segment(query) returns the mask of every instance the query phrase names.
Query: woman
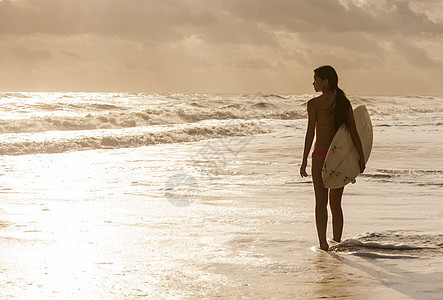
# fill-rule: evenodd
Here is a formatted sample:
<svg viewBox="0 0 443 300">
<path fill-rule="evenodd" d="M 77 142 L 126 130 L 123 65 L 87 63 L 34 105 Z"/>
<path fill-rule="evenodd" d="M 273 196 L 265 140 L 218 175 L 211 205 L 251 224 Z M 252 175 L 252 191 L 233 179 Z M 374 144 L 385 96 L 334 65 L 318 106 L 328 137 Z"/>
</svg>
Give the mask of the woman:
<svg viewBox="0 0 443 300">
<path fill-rule="evenodd" d="M 333 240 L 340 243 L 343 226 L 343 215 L 341 205 L 341 201 L 344 187 L 329 190 L 323 186 L 323 182 L 321 174 L 323 164 L 329 147 L 336 131 L 343 125 L 350 133 L 351 137 L 360 157 L 359 163 L 361 172 L 365 170 L 365 165 L 361 142 L 356 129 L 352 107 L 344 92 L 338 86 L 338 77 L 336 72 L 332 66 L 323 66 L 314 70 L 314 80 L 313 84 L 316 92 L 323 92 L 320 96 L 309 100 L 307 107 L 308 115 L 308 122 L 302 163 L 300 169 L 300 175 L 303 177 L 309 176 L 306 172 L 307 160 L 315 134 L 316 138 L 314 149 L 312 156 L 312 176 L 316 202 L 315 209 L 316 226 L 321 249 L 327 251 L 329 247 L 326 238 L 326 232 L 328 215 L 327 210 L 328 198 L 332 214 L 333 234 Z"/>
</svg>

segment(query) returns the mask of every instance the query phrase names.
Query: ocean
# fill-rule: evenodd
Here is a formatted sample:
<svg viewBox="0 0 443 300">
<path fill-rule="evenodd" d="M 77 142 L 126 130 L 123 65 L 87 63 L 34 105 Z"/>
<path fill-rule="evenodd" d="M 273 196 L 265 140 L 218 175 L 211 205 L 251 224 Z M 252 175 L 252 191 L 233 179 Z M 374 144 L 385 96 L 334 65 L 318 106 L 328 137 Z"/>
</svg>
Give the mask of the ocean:
<svg viewBox="0 0 443 300">
<path fill-rule="evenodd" d="M 345 188 L 342 204 L 345 222 L 342 241 L 327 252 L 319 250 L 314 218 L 314 198 L 311 178 L 300 178 L 299 171 L 306 127 L 306 103 L 313 95 L 97 93 L 0 93 L 0 299 L 329 299 L 443 299 L 443 154 L 438 150 L 443 148 L 443 96 L 376 96 L 348 95 L 353 106 L 366 105 L 374 127 L 374 145 L 365 172 Z M 329 216 L 328 237 L 332 239 L 331 218 Z"/>
</svg>

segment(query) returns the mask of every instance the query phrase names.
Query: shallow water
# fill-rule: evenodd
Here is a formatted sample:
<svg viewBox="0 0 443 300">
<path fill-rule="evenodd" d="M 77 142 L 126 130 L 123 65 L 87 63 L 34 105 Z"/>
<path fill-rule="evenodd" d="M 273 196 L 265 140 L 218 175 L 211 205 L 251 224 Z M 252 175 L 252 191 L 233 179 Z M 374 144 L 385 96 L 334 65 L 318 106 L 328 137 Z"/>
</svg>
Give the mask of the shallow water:
<svg viewBox="0 0 443 300">
<path fill-rule="evenodd" d="M 35 94 L 10 94 L 3 105 L 4 128 L 19 128 L 18 132 L 4 131 L 2 141 L 1 171 L 0 234 L 0 293 L 3 298 L 105 298 L 196 298 L 307 299 L 330 298 L 361 299 L 440 299 L 443 295 L 441 284 L 443 277 L 443 215 L 441 207 L 443 156 L 434 150 L 441 148 L 441 124 L 435 121 L 442 115 L 441 99 L 385 97 L 372 98 L 354 97 L 354 104 L 366 102 L 374 122 L 374 148 L 365 173 L 345 189 L 343 204 L 345 219 L 344 240 L 327 252 L 318 250 L 313 210 L 313 193 L 310 178 L 299 178 L 298 171 L 305 131 L 304 104 L 310 96 L 197 95 L 57 94 L 53 98 Z M 93 121 L 84 120 L 91 129 L 55 128 L 42 118 L 49 117 L 62 123 L 73 116 L 81 123 L 79 116 L 91 114 Z M 165 103 L 171 103 L 170 114 L 157 115 L 156 123 L 138 121 L 136 114 L 149 108 L 157 111 Z M 126 127 L 122 121 L 97 123 L 110 115 L 134 121 L 136 126 Z M 173 134 L 160 133 L 141 144 L 141 137 L 154 131 L 156 125 Z M 41 130 L 29 129 L 26 124 L 37 122 Z M 118 142 L 103 144 L 104 138 L 111 138 Z M 22 110 L 11 113 L 19 104 Z M 422 107 L 430 99 L 429 108 Z"/>
</svg>

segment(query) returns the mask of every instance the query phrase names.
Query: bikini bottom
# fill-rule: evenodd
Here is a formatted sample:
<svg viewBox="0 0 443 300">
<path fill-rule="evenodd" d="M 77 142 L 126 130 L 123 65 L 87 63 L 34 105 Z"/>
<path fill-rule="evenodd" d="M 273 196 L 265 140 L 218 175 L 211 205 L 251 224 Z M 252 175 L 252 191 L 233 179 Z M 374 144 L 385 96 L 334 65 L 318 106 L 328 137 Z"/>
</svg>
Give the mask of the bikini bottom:
<svg viewBox="0 0 443 300">
<path fill-rule="evenodd" d="M 324 149 L 322 150 L 314 150 L 312 153 L 312 157 L 316 155 L 323 157 L 321 158 L 326 158 L 326 157 L 328 150 L 329 149 Z"/>
</svg>

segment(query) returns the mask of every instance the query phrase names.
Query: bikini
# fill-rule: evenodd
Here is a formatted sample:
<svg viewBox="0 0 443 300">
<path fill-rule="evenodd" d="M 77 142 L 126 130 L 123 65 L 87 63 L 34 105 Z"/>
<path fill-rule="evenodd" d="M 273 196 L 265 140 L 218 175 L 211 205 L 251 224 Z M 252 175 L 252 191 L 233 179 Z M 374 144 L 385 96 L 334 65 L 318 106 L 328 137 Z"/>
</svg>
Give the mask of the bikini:
<svg viewBox="0 0 443 300">
<path fill-rule="evenodd" d="M 328 149 L 323 149 L 319 150 L 315 150 L 312 152 L 312 156 L 313 158 L 316 154 L 317 155 L 323 158 L 324 159 L 325 159 L 328 151 Z"/>
<path fill-rule="evenodd" d="M 328 151 L 328 149 L 317 149 L 319 150 L 314 150 L 312 153 L 312 157 L 314 157 L 316 155 L 321 157 L 324 159 L 325 159 Z M 330 127 L 330 132 L 332 137 L 333 136 L 335 135 L 335 131 L 334 127 L 327 124 L 321 124 L 317 123 L 317 126 L 325 126 Z M 335 90 L 333 91 L 327 91 L 326 94 L 326 99 L 329 100 L 332 94 L 336 95 L 336 91 Z"/>
</svg>

